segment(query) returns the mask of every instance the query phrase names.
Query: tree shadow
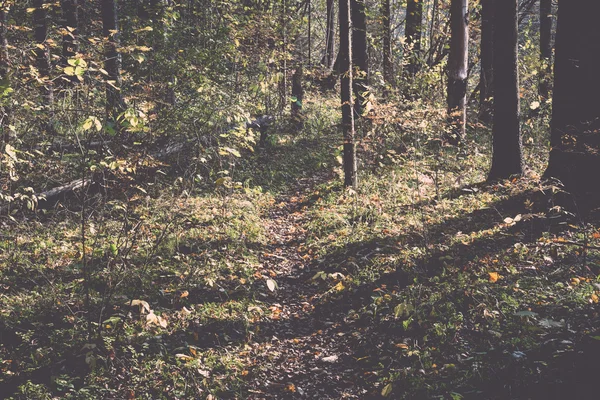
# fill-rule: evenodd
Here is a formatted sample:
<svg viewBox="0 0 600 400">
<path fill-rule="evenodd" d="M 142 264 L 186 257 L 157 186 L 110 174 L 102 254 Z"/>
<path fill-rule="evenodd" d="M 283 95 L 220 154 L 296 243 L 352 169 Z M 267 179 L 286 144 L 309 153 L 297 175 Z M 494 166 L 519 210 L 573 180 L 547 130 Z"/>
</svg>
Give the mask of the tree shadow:
<svg viewBox="0 0 600 400">
<path fill-rule="evenodd" d="M 193 323 L 188 327 L 163 335 L 153 343 L 151 339 L 144 350 L 148 357 L 173 353 L 178 349 L 194 346 L 204 350 L 240 345 L 249 341 L 264 343 L 275 340 L 281 341 L 327 335 L 340 338 L 328 344 L 328 349 L 341 355 L 337 362 L 329 364 L 313 358 L 304 362 L 304 366 L 324 372 L 318 379 L 325 394 L 322 398 L 343 392 L 346 387 L 360 386 L 364 388 L 373 387 L 373 375 L 363 375 L 374 367 L 360 361 L 362 357 L 380 353 L 387 348 L 387 343 L 407 335 L 418 337 L 422 334 L 417 326 L 410 332 L 391 324 L 375 324 L 373 319 L 348 319 L 349 311 L 362 309 L 371 305 L 374 290 L 385 286 L 388 290 L 402 291 L 417 279 L 440 276 L 444 272 L 446 260 L 450 259 L 456 265 L 487 256 L 496 255 L 518 243 L 533 243 L 545 232 L 566 227 L 549 219 L 531 214 L 538 208 L 543 210 L 545 197 L 534 191 L 526 191 L 496 202 L 483 209 L 448 219 L 427 227 L 427 241 L 446 245 L 437 250 L 429 249 L 422 255 L 407 262 L 396 262 L 393 271 L 384 273 L 372 281 L 363 282 L 357 286 L 332 296 L 322 296 L 323 289 L 310 280 L 316 271 L 339 272 L 340 265 L 351 273 L 370 264 L 378 257 L 393 255 L 399 251 L 399 242 L 403 246 L 427 246 L 422 235 L 410 234 L 380 237 L 366 241 L 352 242 L 325 255 L 310 267 L 290 275 L 277 278 L 282 291 L 289 291 L 284 296 L 305 296 L 308 304 L 313 296 L 321 298 L 311 303 L 316 307 L 303 313 L 296 310 L 278 319 L 264 318 L 257 322 L 249 322 L 243 318 Z M 264 282 L 257 281 L 248 288 L 226 297 L 218 293 L 197 290 L 190 293 L 189 302 L 196 303 L 254 299 L 264 292 Z M 488 235 L 479 236 L 466 244 L 459 242 L 449 243 L 458 232 L 465 234 L 487 230 L 504 223 L 505 215 L 529 214 L 531 215 Z M 46 383 L 46 377 L 34 372 L 26 376 L 5 380 L 0 386 L 1 393 L 13 393 L 18 383 L 30 380 Z M 491 385 L 482 398 L 500 398 L 507 393 L 506 387 Z M 317 379 L 305 370 L 291 373 L 300 383 Z M 141 349 L 142 343 L 115 343 L 115 347 L 128 345 Z M 481 387 L 490 381 L 477 382 L 474 378 L 469 387 Z M 364 336 L 354 337 L 353 333 L 362 331 L 369 333 L 368 341 Z M 527 207 L 524 200 L 533 200 L 536 205 L 533 209 Z M 81 360 L 81 355 L 76 351 L 68 359 Z M 268 297 L 269 302 L 279 302 L 278 294 Z M 78 371 L 82 377 L 88 372 L 85 366 Z M 159 304 L 161 299 L 147 299 L 153 304 Z M 260 372 L 251 372 L 251 377 L 260 377 Z M 262 245 L 256 242 L 256 250 L 262 249 Z M 494 389 L 501 397 L 492 396 Z M 277 375 L 274 380 L 285 379 Z M 346 263 L 350 259 L 354 260 L 352 264 Z M 331 381 L 331 376 L 340 377 Z"/>
</svg>

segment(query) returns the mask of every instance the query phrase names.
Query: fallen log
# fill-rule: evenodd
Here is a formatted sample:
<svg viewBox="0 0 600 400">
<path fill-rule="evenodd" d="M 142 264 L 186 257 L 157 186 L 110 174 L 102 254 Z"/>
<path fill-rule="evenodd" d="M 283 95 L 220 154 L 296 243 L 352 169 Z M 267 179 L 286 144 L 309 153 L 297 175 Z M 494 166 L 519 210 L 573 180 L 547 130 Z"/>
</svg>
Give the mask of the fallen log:
<svg viewBox="0 0 600 400">
<path fill-rule="evenodd" d="M 98 177 L 102 175 L 97 173 L 87 178 L 79 178 L 67 183 L 42 192 L 31 195 L 31 199 L 36 203 L 38 209 L 49 209 L 54 207 L 60 199 L 64 198 L 68 194 L 83 189 L 85 189 L 92 185 L 97 183 Z M 149 154 L 150 157 L 160 160 L 167 158 L 172 155 L 181 152 L 189 146 L 203 141 L 203 137 L 191 140 L 185 140 L 181 142 L 170 143 L 162 149 Z M 254 120 L 246 124 L 246 129 L 258 129 L 261 133 L 261 141 L 264 141 L 264 135 L 266 135 L 266 130 L 275 120 L 274 116 L 263 115 L 258 117 Z M 9 212 L 13 202 L 10 202 L 0 208 L 0 215 Z M 94 147 L 104 146 L 110 142 L 90 142 Z M 61 146 L 62 150 L 68 146 Z"/>
</svg>

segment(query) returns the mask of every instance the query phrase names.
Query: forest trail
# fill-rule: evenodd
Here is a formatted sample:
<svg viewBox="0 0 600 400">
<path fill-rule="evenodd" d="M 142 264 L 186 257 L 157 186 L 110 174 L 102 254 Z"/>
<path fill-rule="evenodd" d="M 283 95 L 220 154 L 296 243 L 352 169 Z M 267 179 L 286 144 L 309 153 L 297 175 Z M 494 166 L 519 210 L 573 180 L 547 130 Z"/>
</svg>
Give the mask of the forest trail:
<svg viewBox="0 0 600 400">
<path fill-rule="evenodd" d="M 356 384 L 357 371 L 351 367 L 354 361 L 348 337 L 348 328 L 343 314 L 325 313 L 319 309 L 319 299 L 322 294 L 321 288 L 311 279 L 315 273 L 311 268 L 310 256 L 301 254 L 307 231 L 304 226 L 309 222 L 308 207 L 305 199 L 314 188 L 315 182 L 324 181 L 328 177 L 318 176 L 314 178 L 300 179 L 294 189 L 277 198 L 269 214 L 266 230 L 271 240 L 260 257 L 264 269 L 277 283 L 277 287 L 266 302 L 272 313 L 267 319 L 259 324 L 251 341 L 251 354 L 254 361 L 254 369 L 249 371 L 248 388 L 248 398 L 254 399 L 273 398 L 360 398 Z"/>
</svg>

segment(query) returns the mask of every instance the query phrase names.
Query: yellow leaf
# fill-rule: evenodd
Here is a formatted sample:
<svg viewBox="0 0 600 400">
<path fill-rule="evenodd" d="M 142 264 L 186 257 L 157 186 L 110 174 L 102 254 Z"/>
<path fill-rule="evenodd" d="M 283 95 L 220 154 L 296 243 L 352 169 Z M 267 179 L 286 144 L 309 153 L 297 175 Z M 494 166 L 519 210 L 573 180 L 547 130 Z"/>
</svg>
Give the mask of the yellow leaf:
<svg viewBox="0 0 600 400">
<path fill-rule="evenodd" d="M 495 283 L 500 277 L 500 275 L 496 272 L 490 272 L 489 275 L 489 281 L 493 283 Z"/>
<path fill-rule="evenodd" d="M 184 298 L 189 296 L 189 292 L 186 290 L 182 292 L 180 296 L 180 298 Z"/>
<path fill-rule="evenodd" d="M 600 299 L 599 298 L 597 294 L 593 293 L 590 298 L 593 303 L 598 303 Z"/>
<path fill-rule="evenodd" d="M 403 349 L 408 349 L 408 345 L 407 345 L 403 343 L 399 343 L 395 345 L 395 347 Z"/>
<path fill-rule="evenodd" d="M 287 385 L 285 390 L 289 392 L 295 393 L 296 392 L 296 388 L 294 384 L 291 383 Z"/>
<path fill-rule="evenodd" d="M 335 285 L 334 289 L 339 292 L 343 291 L 345 288 L 345 287 L 342 282 L 337 282 L 339 283 Z"/>
<path fill-rule="evenodd" d="M 393 385 L 390 383 L 389 383 L 382 389 L 381 394 L 384 397 L 386 397 L 390 395 L 393 389 Z"/>
</svg>

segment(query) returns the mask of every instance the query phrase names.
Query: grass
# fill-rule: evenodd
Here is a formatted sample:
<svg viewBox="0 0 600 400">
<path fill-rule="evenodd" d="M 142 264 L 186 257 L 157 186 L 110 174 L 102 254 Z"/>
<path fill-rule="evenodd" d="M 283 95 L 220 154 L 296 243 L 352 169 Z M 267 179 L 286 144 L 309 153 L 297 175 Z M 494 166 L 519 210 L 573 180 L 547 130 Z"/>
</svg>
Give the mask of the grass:
<svg viewBox="0 0 600 400">
<path fill-rule="evenodd" d="M 95 202 L 88 210 L 82 232 L 81 210 L 74 201 L 47 213 L 19 213 L 2 220 L 5 230 L 0 242 L 0 388 L 11 399 L 83 398 L 292 398 L 306 395 L 311 398 L 551 398 L 561 394 L 586 393 L 586 377 L 595 365 L 597 350 L 600 227 L 592 215 L 583 221 L 552 203 L 557 189 L 538 180 L 544 162 L 537 147 L 526 148 L 530 170 L 523 179 L 483 185 L 490 161 L 486 140 L 467 142 L 464 150 L 440 147 L 433 132 L 442 132 L 443 113 L 431 112 L 426 126 L 418 124 L 413 109 L 382 125 L 366 124 L 360 152 L 363 165 L 359 190 L 346 190 L 340 184 L 339 141 L 333 105 L 309 97 L 304 131 L 283 124 L 274 130 L 266 146 L 244 155 L 209 183 L 191 179 L 184 169 L 175 168 L 151 181 L 138 180 L 119 195 Z M 218 177 L 228 177 L 215 186 Z"/>
</svg>

